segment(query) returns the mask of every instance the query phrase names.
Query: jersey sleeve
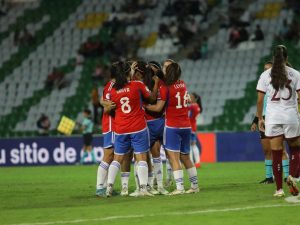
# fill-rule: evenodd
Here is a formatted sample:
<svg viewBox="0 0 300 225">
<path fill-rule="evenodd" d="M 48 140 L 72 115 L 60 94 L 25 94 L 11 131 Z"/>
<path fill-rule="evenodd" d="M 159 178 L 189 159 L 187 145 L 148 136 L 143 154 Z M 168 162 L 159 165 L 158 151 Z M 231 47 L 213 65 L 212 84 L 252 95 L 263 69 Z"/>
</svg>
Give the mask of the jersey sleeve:
<svg viewBox="0 0 300 225">
<path fill-rule="evenodd" d="M 300 74 L 298 71 L 297 75 L 296 86 L 296 91 L 300 91 Z"/>
<path fill-rule="evenodd" d="M 259 92 L 266 93 L 267 91 L 267 87 L 265 77 L 266 77 L 264 73 L 261 75 L 256 88 L 257 92 Z"/>
<path fill-rule="evenodd" d="M 140 90 L 143 97 L 145 98 L 149 98 L 150 96 L 150 91 L 147 87 L 147 86 L 140 82 L 138 83 L 139 85 L 139 90 Z"/>
<path fill-rule="evenodd" d="M 168 88 L 165 86 L 161 86 L 159 90 L 159 96 L 160 100 L 165 101 L 167 101 L 168 95 Z"/>
</svg>

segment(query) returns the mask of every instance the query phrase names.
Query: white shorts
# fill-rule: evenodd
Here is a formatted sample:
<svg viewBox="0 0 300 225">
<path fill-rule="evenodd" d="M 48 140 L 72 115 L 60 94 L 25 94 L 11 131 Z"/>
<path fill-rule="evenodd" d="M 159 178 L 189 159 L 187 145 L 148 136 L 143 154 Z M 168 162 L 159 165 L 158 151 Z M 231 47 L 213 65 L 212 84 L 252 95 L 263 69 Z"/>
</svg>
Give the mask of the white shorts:
<svg viewBox="0 0 300 225">
<path fill-rule="evenodd" d="M 284 137 L 288 139 L 290 138 L 294 138 L 300 136 L 300 124 L 266 124 L 265 127 L 265 133 L 266 137 L 274 137 L 284 135 Z"/>
</svg>

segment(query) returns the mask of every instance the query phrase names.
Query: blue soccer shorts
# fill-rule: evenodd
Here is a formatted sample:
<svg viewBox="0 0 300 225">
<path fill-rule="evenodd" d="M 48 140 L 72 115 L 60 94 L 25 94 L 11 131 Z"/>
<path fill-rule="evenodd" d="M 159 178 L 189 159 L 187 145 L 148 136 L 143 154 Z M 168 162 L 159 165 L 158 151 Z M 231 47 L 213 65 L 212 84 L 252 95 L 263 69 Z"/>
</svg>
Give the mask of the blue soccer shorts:
<svg viewBox="0 0 300 225">
<path fill-rule="evenodd" d="M 103 135 L 104 136 L 103 139 L 104 137 L 103 142 L 103 148 L 106 149 L 114 147 L 114 133 L 112 132 L 108 132 Z"/>
<path fill-rule="evenodd" d="M 163 143 L 163 135 L 164 131 L 165 119 L 164 118 L 160 118 L 158 119 L 147 121 L 147 125 L 149 130 L 150 140 L 150 145 L 152 148 L 153 144 L 157 141 L 161 141 L 159 142 Z"/>
<path fill-rule="evenodd" d="M 125 134 L 116 134 L 115 132 L 114 152 L 114 153 L 118 155 L 122 155 L 126 154 L 131 151 L 132 147 L 135 154 L 145 153 L 149 150 L 150 146 L 149 139 L 149 133 L 147 128 L 146 128 L 142 130 L 137 132 Z"/>
<path fill-rule="evenodd" d="M 165 149 L 169 151 L 179 152 L 182 154 L 189 154 L 190 150 L 190 144 L 191 132 L 191 128 L 175 128 L 165 127 L 164 134 L 164 141 Z"/>
</svg>

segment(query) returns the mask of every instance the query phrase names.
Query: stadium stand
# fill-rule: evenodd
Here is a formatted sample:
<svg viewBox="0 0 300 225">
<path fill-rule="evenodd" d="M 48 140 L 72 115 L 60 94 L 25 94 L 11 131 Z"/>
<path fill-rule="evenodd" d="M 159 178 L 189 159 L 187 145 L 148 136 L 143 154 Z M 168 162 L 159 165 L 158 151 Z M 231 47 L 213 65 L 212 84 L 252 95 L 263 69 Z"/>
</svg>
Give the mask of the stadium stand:
<svg viewBox="0 0 300 225">
<path fill-rule="evenodd" d="M 207 58 L 192 60 L 180 53 L 189 48 L 182 45 L 180 37 L 170 35 L 166 37 L 160 34 L 160 24 L 170 25 L 177 18 L 165 9 L 171 8 L 166 1 L 160 1 L 137 12 L 128 13 L 121 0 L 115 1 L 62 1 L 58 0 L 48 1 L 42 0 L 31 3 L 26 3 L 11 9 L 4 17 L 0 17 L 0 24 L 7 24 L 0 29 L 0 100 L 1 109 L 0 114 L 0 135 L 8 137 L 13 136 L 28 136 L 36 134 L 36 120 L 43 112 L 49 116 L 51 123 L 51 134 L 57 134 L 55 129 L 62 115 L 67 115 L 72 118 L 80 118 L 80 112 L 86 107 L 90 107 L 91 103 L 90 95 L 93 84 L 91 77 L 98 63 L 104 66 L 116 59 L 118 46 L 111 46 L 115 41 L 122 46 L 133 44 L 128 42 L 124 45 L 114 30 L 116 17 L 121 18 L 122 38 L 129 40 L 136 38 L 138 44 L 121 50 L 121 59 L 129 57 L 160 61 L 174 55 L 178 58 L 183 71 L 183 78 L 187 81 L 190 91 L 200 94 L 204 105 L 204 110 L 198 122 L 202 130 L 246 130 L 251 122 L 255 108 L 255 84 L 262 67 L 262 63 L 269 58 L 271 47 L 280 28 L 277 24 L 282 24 L 285 19 L 291 24 L 294 16 L 293 10 L 283 7 L 283 0 L 264 0 L 252 1 L 239 15 L 239 19 L 245 18 L 247 14 L 254 15 L 254 20 L 246 27 L 249 33 L 253 33 L 257 24 L 260 24 L 265 36 L 263 41 L 244 41 L 235 48 L 229 48 L 228 39 L 230 30 L 227 25 L 219 26 L 224 20 L 222 16 L 229 6 L 218 1 L 208 1 L 209 11 L 205 14 L 198 13 L 189 15 L 198 23 L 201 30 L 217 26 L 216 32 L 208 35 L 208 51 Z M 76 63 L 79 49 L 87 43 L 96 41 L 101 47 L 101 53 L 91 57 L 85 57 L 82 63 Z M 45 81 L 54 68 L 63 73 L 67 85 L 62 88 L 45 88 Z M 35 40 L 32 44 L 24 46 L 14 44 L 15 32 L 24 30 L 25 27 L 34 35 Z M 300 63 L 293 59 L 297 51 L 295 45 L 291 45 L 291 50 L 296 52 L 289 57 L 296 67 Z M 190 46 L 197 44 L 198 39 L 190 39 Z M 199 37 L 205 35 L 200 32 Z M 105 79 L 100 81 L 101 86 Z"/>
</svg>

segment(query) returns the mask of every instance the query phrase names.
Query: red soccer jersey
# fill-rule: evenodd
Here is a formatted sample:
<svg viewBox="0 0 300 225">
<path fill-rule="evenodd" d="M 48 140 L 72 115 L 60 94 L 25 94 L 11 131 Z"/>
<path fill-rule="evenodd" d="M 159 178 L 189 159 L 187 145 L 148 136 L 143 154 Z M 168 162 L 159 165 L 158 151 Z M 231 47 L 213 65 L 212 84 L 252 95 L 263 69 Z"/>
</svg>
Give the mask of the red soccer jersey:
<svg viewBox="0 0 300 225">
<path fill-rule="evenodd" d="M 190 128 L 190 121 L 188 115 L 189 108 L 188 107 L 189 96 L 184 81 L 179 80 L 174 84 L 167 87 L 168 86 L 163 86 L 160 91 L 161 99 L 161 100 L 166 101 L 166 126 L 170 127 L 181 128 Z"/>
<path fill-rule="evenodd" d="M 189 107 L 189 115 L 191 126 L 192 131 L 195 132 L 196 132 L 197 128 L 196 121 L 197 116 L 200 114 L 200 108 L 198 104 L 196 103 L 192 103 Z"/>
<path fill-rule="evenodd" d="M 111 92 L 111 101 L 116 103 L 115 128 L 115 132 L 118 134 L 123 134 L 135 132 L 142 130 L 146 128 L 145 112 L 143 109 L 142 97 L 145 98 L 149 98 L 150 92 L 146 86 L 142 82 L 138 81 L 131 81 L 122 88 L 123 89 L 117 90 L 114 87 Z"/>
<path fill-rule="evenodd" d="M 102 120 L 102 133 L 104 134 L 109 132 L 114 131 L 113 126 L 114 118 L 110 116 L 111 115 L 107 113 L 103 113 Z M 114 84 L 114 82 L 113 81 L 109 81 L 104 87 L 103 92 L 103 100 L 110 100 L 110 95 L 112 88 Z"/>
</svg>

